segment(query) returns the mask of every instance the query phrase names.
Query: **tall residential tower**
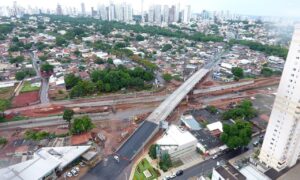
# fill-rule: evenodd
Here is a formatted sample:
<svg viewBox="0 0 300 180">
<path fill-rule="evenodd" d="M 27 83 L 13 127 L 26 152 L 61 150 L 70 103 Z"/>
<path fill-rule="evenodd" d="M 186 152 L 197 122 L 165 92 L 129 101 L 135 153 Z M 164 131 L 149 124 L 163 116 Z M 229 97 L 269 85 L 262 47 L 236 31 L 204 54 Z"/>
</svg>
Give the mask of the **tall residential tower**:
<svg viewBox="0 0 300 180">
<path fill-rule="evenodd" d="M 268 166 L 273 168 L 278 171 L 280 171 L 284 168 L 294 166 L 300 156 L 300 27 L 299 25 L 295 27 L 294 35 L 291 42 L 287 59 L 285 64 L 280 83 L 270 118 L 266 133 L 259 157 L 261 162 Z"/>
</svg>

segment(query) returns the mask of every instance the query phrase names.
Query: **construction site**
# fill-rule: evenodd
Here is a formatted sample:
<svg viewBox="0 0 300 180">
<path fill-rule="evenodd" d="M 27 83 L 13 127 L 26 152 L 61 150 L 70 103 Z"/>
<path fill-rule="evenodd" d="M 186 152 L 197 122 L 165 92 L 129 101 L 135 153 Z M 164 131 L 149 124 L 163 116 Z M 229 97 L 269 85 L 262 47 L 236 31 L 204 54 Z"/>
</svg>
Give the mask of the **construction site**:
<svg viewBox="0 0 300 180">
<path fill-rule="evenodd" d="M 100 160 L 114 153 L 164 99 L 181 84 L 175 83 L 170 83 L 164 88 L 156 92 L 141 92 L 130 94 L 111 95 L 89 99 L 66 100 L 62 101 L 54 101 L 48 104 L 27 106 L 8 110 L 7 116 L 13 120 L 0 124 L 0 136 L 8 138 L 8 144 L 0 149 L 1 158 L 0 165 L 2 167 L 24 161 L 30 158 L 30 154 L 40 147 L 50 146 L 50 147 L 74 145 L 80 145 L 93 142 L 99 154 Z M 251 121 L 257 129 L 257 131 L 263 131 L 265 130 L 276 90 L 279 82 L 279 77 L 262 78 L 226 83 L 222 83 L 214 81 L 208 76 L 196 85 L 196 86 L 166 119 L 167 122 L 173 123 L 177 123 L 182 115 L 191 112 L 200 124 L 205 120 L 216 119 L 221 120 L 220 117 L 208 117 L 205 107 L 210 106 L 214 106 L 221 112 L 232 107 L 236 104 L 245 99 L 250 99 L 259 111 L 258 117 Z M 96 127 L 90 133 L 73 136 L 69 136 L 67 122 L 62 119 L 62 114 L 65 108 L 72 109 L 75 113 L 75 118 L 84 115 L 89 115 Z M 30 140 L 26 139 L 26 134 L 27 130 L 41 132 L 47 132 L 54 135 L 52 139 L 34 140 Z M 23 117 L 18 121 L 13 121 L 14 116 Z M 259 107 L 262 104 L 267 107 Z M 261 101 L 269 103 L 260 103 Z"/>
</svg>

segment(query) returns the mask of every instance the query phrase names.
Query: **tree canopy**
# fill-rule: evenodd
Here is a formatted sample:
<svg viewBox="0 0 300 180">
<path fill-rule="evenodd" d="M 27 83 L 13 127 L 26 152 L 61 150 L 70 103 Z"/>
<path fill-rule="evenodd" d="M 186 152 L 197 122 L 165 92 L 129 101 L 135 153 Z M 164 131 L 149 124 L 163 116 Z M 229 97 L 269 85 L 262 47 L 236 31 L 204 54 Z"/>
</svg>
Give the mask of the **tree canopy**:
<svg viewBox="0 0 300 180">
<path fill-rule="evenodd" d="M 232 74 L 236 77 L 239 78 L 243 78 L 244 76 L 244 70 L 242 68 L 238 67 L 233 67 L 231 70 Z"/>
<path fill-rule="evenodd" d="M 163 74 L 163 79 L 168 82 L 170 82 L 172 79 L 172 75 L 168 73 L 164 73 L 166 74 Z"/>
<path fill-rule="evenodd" d="M 41 66 L 41 71 L 48 73 L 49 73 L 53 72 L 54 66 L 49 64 L 50 63 L 46 63 Z"/>
<path fill-rule="evenodd" d="M 232 125 L 224 124 L 223 125 L 223 133 L 222 133 L 220 138 L 222 142 L 226 144 L 230 149 L 247 146 L 251 140 L 252 128 L 250 123 L 249 122 L 241 121 L 236 121 L 236 123 Z"/>
<path fill-rule="evenodd" d="M 227 120 L 232 119 L 234 120 L 243 119 L 249 120 L 253 118 L 257 115 L 256 111 L 252 106 L 252 105 L 251 101 L 247 100 L 244 100 L 236 107 L 232 109 L 230 109 L 224 112 L 222 115 L 223 120 Z"/>
<path fill-rule="evenodd" d="M 89 116 L 86 115 L 86 116 L 79 117 L 74 119 L 74 123 L 73 121 L 71 129 L 72 134 L 79 134 L 90 131 L 91 130 L 96 126 L 92 123 L 92 122 Z"/>
</svg>

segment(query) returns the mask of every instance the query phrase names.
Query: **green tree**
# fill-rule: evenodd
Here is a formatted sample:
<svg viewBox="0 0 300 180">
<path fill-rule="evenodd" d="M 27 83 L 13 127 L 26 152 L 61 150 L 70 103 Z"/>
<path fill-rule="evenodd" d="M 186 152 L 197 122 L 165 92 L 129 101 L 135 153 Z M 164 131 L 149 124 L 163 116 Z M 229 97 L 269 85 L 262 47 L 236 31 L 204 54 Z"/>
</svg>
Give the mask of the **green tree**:
<svg viewBox="0 0 300 180">
<path fill-rule="evenodd" d="M 247 100 L 244 100 L 236 107 L 232 109 L 230 109 L 224 112 L 222 115 L 223 120 L 227 120 L 232 119 L 234 120 L 243 119 L 249 120 L 255 117 L 257 114 L 256 110 L 253 107 L 251 101 Z"/>
<path fill-rule="evenodd" d="M 12 56 L 9 60 L 11 64 L 16 63 L 22 63 L 25 59 L 25 57 L 23 56 L 18 56 L 14 58 Z"/>
<path fill-rule="evenodd" d="M 75 118 L 72 124 L 71 130 L 72 134 L 78 134 L 82 133 L 87 132 L 93 129 L 95 126 L 92 122 L 89 116 L 84 116 L 76 118 Z"/>
<path fill-rule="evenodd" d="M 9 109 L 10 103 L 11 102 L 5 99 L 0 99 L 0 120 L 3 121 L 4 119 L 4 112 L 8 107 Z"/>
<path fill-rule="evenodd" d="M 139 41 L 144 41 L 145 38 L 143 38 L 145 37 L 139 34 L 136 36 L 136 40 Z"/>
<path fill-rule="evenodd" d="M 265 67 L 263 67 L 261 71 L 261 74 L 266 77 L 268 77 L 272 76 L 274 72 L 273 71 L 272 69 Z"/>
<path fill-rule="evenodd" d="M 62 46 L 66 44 L 67 44 L 67 42 L 64 37 L 60 36 L 58 36 L 57 38 L 56 36 L 56 41 L 55 41 L 57 46 Z"/>
<path fill-rule="evenodd" d="M 67 74 L 64 78 L 66 86 L 67 89 L 71 89 L 72 88 L 76 85 L 81 81 L 82 81 L 80 77 L 76 76 L 73 74 Z"/>
<path fill-rule="evenodd" d="M 110 58 L 108 58 L 107 63 L 109 64 L 113 64 L 113 60 Z"/>
<path fill-rule="evenodd" d="M 169 154 L 165 153 L 163 154 L 162 155 L 159 162 L 160 170 L 161 168 L 164 172 L 168 171 L 169 168 L 172 167 L 172 162 Z"/>
<path fill-rule="evenodd" d="M 163 79 L 168 82 L 170 82 L 172 79 L 172 75 L 168 73 L 164 73 L 166 74 L 163 74 Z"/>
<path fill-rule="evenodd" d="M 69 126 L 69 130 L 71 127 L 71 121 L 74 115 L 74 111 L 70 109 L 65 109 L 63 113 L 63 119 L 68 122 Z"/>
<path fill-rule="evenodd" d="M 45 61 L 49 58 L 47 56 L 43 55 L 38 57 L 41 61 Z"/>
<path fill-rule="evenodd" d="M 12 40 L 12 42 L 16 43 L 19 42 L 19 41 L 18 37 L 13 37 Z"/>
<path fill-rule="evenodd" d="M 157 154 L 156 150 L 157 148 L 157 144 L 152 144 L 149 149 L 149 153 L 148 151 L 149 156 L 153 159 L 157 159 Z"/>
<path fill-rule="evenodd" d="M 41 71 L 48 73 L 49 73 L 53 72 L 54 66 L 49 64 L 50 63 L 46 63 L 41 66 Z"/>
<path fill-rule="evenodd" d="M 232 73 L 235 77 L 242 78 L 244 77 L 244 72 L 242 68 L 238 67 L 233 67 L 231 70 Z"/>
<path fill-rule="evenodd" d="M 26 73 L 23 71 L 18 71 L 17 73 L 16 71 L 15 78 L 20 81 L 24 79 L 26 77 Z"/>
<path fill-rule="evenodd" d="M 77 48 L 74 52 L 74 54 L 78 57 L 82 56 L 81 55 L 81 53 Z"/>
<path fill-rule="evenodd" d="M 224 143 L 231 149 L 247 146 L 251 140 L 252 130 L 251 124 L 249 122 L 241 121 L 236 121 L 236 123 L 232 125 L 224 124 L 223 125 L 223 133 L 222 133 L 220 138 L 223 143 Z"/>
<path fill-rule="evenodd" d="M 216 107 L 214 106 L 208 106 L 207 105 L 206 110 L 212 114 L 216 114 L 218 111 Z"/>
<path fill-rule="evenodd" d="M 0 137 L 0 145 L 4 145 L 8 143 L 6 142 L 8 142 L 6 138 L 2 137 Z"/>
<path fill-rule="evenodd" d="M 168 51 L 168 50 L 172 49 L 172 45 L 170 44 L 166 44 L 162 47 L 161 51 L 164 52 Z"/>
</svg>

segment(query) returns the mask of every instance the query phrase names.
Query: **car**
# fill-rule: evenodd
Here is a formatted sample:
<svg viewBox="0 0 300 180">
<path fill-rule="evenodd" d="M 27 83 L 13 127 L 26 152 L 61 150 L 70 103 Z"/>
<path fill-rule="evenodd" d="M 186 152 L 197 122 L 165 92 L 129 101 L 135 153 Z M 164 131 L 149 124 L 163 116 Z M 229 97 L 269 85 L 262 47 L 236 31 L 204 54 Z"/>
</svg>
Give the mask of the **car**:
<svg viewBox="0 0 300 180">
<path fill-rule="evenodd" d="M 181 176 L 183 174 L 183 170 L 179 170 L 176 172 L 176 176 Z"/>
<path fill-rule="evenodd" d="M 172 179 L 176 177 L 177 176 L 176 173 L 172 173 L 174 174 L 170 175 L 170 179 Z"/>
<path fill-rule="evenodd" d="M 72 177 L 73 176 L 71 172 L 67 172 L 66 175 L 68 177 Z"/>
<path fill-rule="evenodd" d="M 74 169 L 72 169 L 71 172 L 73 176 L 78 176 L 78 172 Z"/>
<path fill-rule="evenodd" d="M 120 160 L 118 156 L 116 155 L 115 154 L 114 158 L 118 163 Z"/>
<path fill-rule="evenodd" d="M 254 147 L 258 146 L 259 142 L 260 141 L 254 141 L 253 144 L 253 146 L 256 146 Z"/>
<path fill-rule="evenodd" d="M 164 180 L 170 180 L 172 178 L 169 176 L 167 176 L 162 179 Z"/>
<path fill-rule="evenodd" d="M 76 167 L 72 168 L 78 172 L 80 171 L 80 170 L 78 166 L 74 166 Z"/>
<path fill-rule="evenodd" d="M 217 155 L 215 155 L 211 158 L 214 159 L 215 159 L 219 156 Z"/>
<path fill-rule="evenodd" d="M 79 164 L 81 167 L 85 167 L 86 166 L 84 162 L 80 162 Z"/>
</svg>

